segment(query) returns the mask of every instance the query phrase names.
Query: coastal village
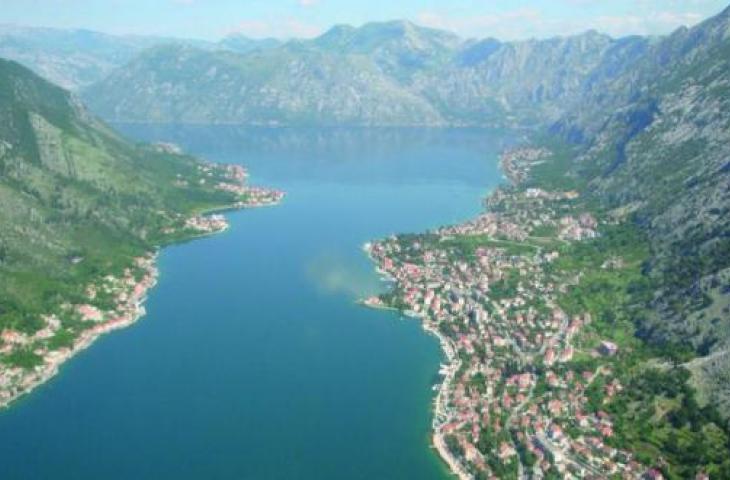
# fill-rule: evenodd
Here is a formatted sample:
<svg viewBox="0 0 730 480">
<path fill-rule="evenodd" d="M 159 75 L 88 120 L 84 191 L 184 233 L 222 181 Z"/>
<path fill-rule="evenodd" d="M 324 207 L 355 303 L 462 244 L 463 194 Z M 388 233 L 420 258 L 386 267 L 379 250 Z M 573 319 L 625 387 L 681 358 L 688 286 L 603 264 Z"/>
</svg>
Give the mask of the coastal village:
<svg viewBox="0 0 730 480">
<path fill-rule="evenodd" d="M 147 291 L 156 284 L 158 274 L 155 264 L 156 254 L 151 254 L 134 259 L 134 268 L 126 268 L 122 277 L 107 275 L 97 284 L 88 285 L 86 293 L 89 303 L 77 305 L 65 304 L 60 306 L 61 315 L 83 325 L 78 336 L 57 341 L 62 328 L 62 321 L 56 313 L 42 317 L 45 326 L 31 335 L 7 329 L 0 333 L 2 344 L 0 348 L 0 356 L 5 357 L 22 352 L 31 353 L 36 360 L 35 365 L 15 366 L 0 363 L 0 406 L 5 406 L 18 397 L 30 391 L 56 374 L 61 364 L 80 351 L 88 347 L 100 336 L 111 331 L 129 326 L 145 314 L 144 303 Z M 113 299 L 113 308 L 105 311 L 94 305 L 95 301 L 102 297 Z"/>
<path fill-rule="evenodd" d="M 462 479 L 507 478 L 662 478 L 660 472 L 639 463 L 631 453 L 611 446 L 614 423 L 602 405 L 624 388 L 611 368 L 611 359 L 621 354 L 618 344 L 600 337 L 591 343 L 581 341 L 593 322 L 589 312 L 567 314 L 557 303 L 558 296 L 580 281 L 580 275 L 566 275 L 555 268 L 561 246 L 599 236 L 599 222 L 589 213 L 576 211 L 573 205 L 579 194 L 572 191 L 547 192 L 541 189 L 504 188 L 492 194 L 487 201 L 487 212 L 468 222 L 424 234 L 394 236 L 365 246 L 380 271 L 393 285 L 389 292 L 366 300 L 364 304 L 378 308 L 393 308 L 422 320 L 424 328 L 439 338 L 447 359 L 440 372 L 443 376 L 434 405 L 433 444 L 450 469 Z M 503 155 L 502 167 L 513 183 L 525 180 L 529 168 L 550 152 L 523 147 Z M 621 262 L 616 259 L 602 268 L 620 268 Z M 595 401 L 595 390 L 600 389 L 600 401 Z"/>
<path fill-rule="evenodd" d="M 157 283 L 158 273 L 156 266 L 157 251 L 133 259 L 130 266 L 117 275 L 108 274 L 88 285 L 83 293 L 84 301 L 77 303 L 68 302 L 59 306 L 57 311 L 40 317 L 42 327 L 31 333 L 6 328 L 0 333 L 0 408 L 7 405 L 57 374 L 61 365 L 76 354 L 88 347 L 103 334 L 126 327 L 134 323 L 145 314 L 144 304 L 148 291 Z M 245 185 L 248 175 L 245 169 L 239 165 L 221 165 L 203 162 L 198 168 L 201 182 L 215 181 L 214 188 L 234 194 L 234 200 L 226 209 L 250 208 L 274 205 L 283 200 L 284 192 Z M 183 238 L 218 233 L 227 229 L 229 225 L 224 216 L 219 214 L 209 214 L 176 219 L 173 226 L 165 227 L 161 233 L 165 235 L 176 235 Z M 70 263 L 75 265 L 85 261 L 80 257 L 70 258 Z M 176 185 L 182 188 L 188 186 L 178 179 Z"/>
<path fill-rule="evenodd" d="M 281 202 L 285 193 L 279 190 L 250 186 L 246 184 L 248 173 L 245 168 L 240 165 L 220 165 L 209 163 L 203 163 L 198 168 L 201 177 L 199 181 L 202 185 L 208 182 L 214 182 L 214 189 L 234 194 L 237 198 L 228 208 L 235 209 L 240 209 L 260 207 L 275 205 Z M 183 229 L 190 232 L 204 235 L 218 233 L 228 228 L 228 223 L 225 217 L 219 213 L 210 215 L 198 215 L 184 219 Z M 170 226 L 164 233 L 172 234 L 179 230 Z M 223 169 L 223 180 L 217 179 Z M 183 182 L 179 181 L 181 186 L 186 186 Z"/>
</svg>

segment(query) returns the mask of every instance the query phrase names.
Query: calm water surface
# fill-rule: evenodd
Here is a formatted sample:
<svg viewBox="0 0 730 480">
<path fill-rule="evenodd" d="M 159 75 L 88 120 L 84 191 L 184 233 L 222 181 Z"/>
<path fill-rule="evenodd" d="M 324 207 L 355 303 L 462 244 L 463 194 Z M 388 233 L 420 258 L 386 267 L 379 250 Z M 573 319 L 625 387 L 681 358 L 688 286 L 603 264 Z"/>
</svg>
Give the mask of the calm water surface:
<svg viewBox="0 0 730 480">
<path fill-rule="evenodd" d="M 161 128 L 123 127 L 127 134 L 137 139 L 173 141 L 211 160 L 244 164 L 252 171 L 252 183 L 282 188 L 289 193 L 283 206 L 230 213 L 231 229 L 224 234 L 165 249 L 160 258 L 161 279 L 147 302 L 148 315 L 131 328 L 107 336 L 63 367 L 62 374 L 0 416 L 0 479 L 424 479 L 444 479 L 448 475 L 429 445 L 431 389 L 441 358 L 437 341 L 423 332 L 417 322 L 355 305 L 356 298 L 384 289 L 360 247 L 365 241 L 398 232 L 418 231 L 467 218 L 479 211 L 480 198 L 501 180 L 495 156 L 509 139 L 506 133 L 480 130 L 272 130 L 223 127 Z"/>
</svg>

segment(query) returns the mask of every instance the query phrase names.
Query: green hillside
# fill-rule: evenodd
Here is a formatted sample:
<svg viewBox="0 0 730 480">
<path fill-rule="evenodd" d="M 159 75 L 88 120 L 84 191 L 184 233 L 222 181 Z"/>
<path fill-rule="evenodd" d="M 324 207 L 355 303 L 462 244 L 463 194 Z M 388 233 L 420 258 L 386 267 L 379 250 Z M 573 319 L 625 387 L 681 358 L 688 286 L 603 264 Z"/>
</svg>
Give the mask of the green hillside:
<svg viewBox="0 0 730 480">
<path fill-rule="evenodd" d="M 0 330 L 8 328 L 30 333 L 43 325 L 38 316 L 58 311 L 60 303 L 79 303 L 88 284 L 107 274 L 117 274 L 132 264 L 132 259 L 175 238 L 182 222 L 193 212 L 231 203 L 235 195 L 213 189 L 214 180 L 223 179 L 223 171 L 204 177 L 203 164 L 193 158 L 172 153 L 166 148 L 131 144 L 91 117 L 68 92 L 50 84 L 16 63 L 0 60 L 0 224 Z"/>
<path fill-rule="evenodd" d="M 656 346 L 679 345 L 703 357 L 687 364 L 694 374 L 692 382 L 699 389 L 701 398 L 719 406 L 720 412 L 730 412 L 730 385 L 727 375 L 730 362 L 730 274 L 730 92 L 730 8 L 691 29 L 682 29 L 652 46 L 631 73 L 612 84 L 612 95 L 587 96 L 582 112 L 572 112 L 557 129 L 564 139 L 579 131 L 585 141 L 572 147 L 575 153 L 563 157 L 569 161 L 542 166 L 542 176 L 565 183 L 584 186 L 594 202 L 616 218 L 634 224 L 644 231 L 652 253 L 642 267 L 643 276 L 652 287 L 645 311 L 634 316 L 638 335 Z"/>
</svg>

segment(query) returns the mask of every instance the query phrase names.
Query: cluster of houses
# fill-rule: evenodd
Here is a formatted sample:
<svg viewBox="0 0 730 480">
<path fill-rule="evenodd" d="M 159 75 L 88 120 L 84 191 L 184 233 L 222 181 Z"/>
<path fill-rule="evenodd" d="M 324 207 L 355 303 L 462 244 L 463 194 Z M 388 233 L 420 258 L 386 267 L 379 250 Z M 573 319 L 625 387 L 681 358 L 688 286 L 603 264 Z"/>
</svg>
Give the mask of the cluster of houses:
<svg viewBox="0 0 730 480">
<path fill-rule="evenodd" d="M 527 199 L 538 199 L 550 201 L 569 200 L 574 200 L 579 198 L 579 193 L 575 191 L 548 191 L 538 188 L 527 188 L 524 194 Z"/>
<path fill-rule="evenodd" d="M 522 242 L 532 235 L 538 228 L 546 227 L 556 232 L 556 238 L 569 241 L 578 241 L 597 237 L 598 221 L 589 213 L 582 213 L 578 215 L 561 215 L 560 209 L 555 206 L 555 202 L 577 198 L 575 192 L 557 192 L 549 193 L 539 189 L 528 189 L 524 192 L 507 193 L 499 189 L 490 200 L 491 207 L 495 205 L 494 197 L 498 198 L 497 202 L 509 205 L 513 214 L 507 217 L 503 214 L 493 211 L 486 212 L 464 223 L 440 228 L 436 233 L 444 236 L 457 235 L 483 235 L 496 239 L 504 239 Z"/>
<path fill-rule="evenodd" d="M 249 208 L 275 205 L 281 202 L 285 195 L 284 191 L 258 187 L 252 187 L 244 186 L 242 192 L 239 194 L 244 198 L 233 205 L 237 208 Z"/>
<path fill-rule="evenodd" d="M 507 151 L 502 154 L 500 158 L 500 166 L 506 177 L 515 184 L 519 184 L 525 181 L 529 173 L 530 168 L 541 163 L 553 153 L 548 148 L 523 147 L 519 147 Z"/>
<path fill-rule="evenodd" d="M 201 215 L 188 218 L 185 222 L 184 227 L 188 230 L 192 230 L 196 232 L 206 234 L 219 232 L 227 229 L 229 225 L 225 217 L 219 214 L 205 216 Z"/>
<path fill-rule="evenodd" d="M 217 171 L 222 170 L 223 175 L 215 186 L 217 190 L 225 191 L 237 195 L 240 199 L 232 206 L 236 208 L 247 208 L 273 205 L 278 203 L 284 198 L 284 192 L 279 190 L 257 187 L 253 187 L 246 184 L 248 173 L 242 166 L 230 164 L 225 165 L 207 164 L 200 166 L 204 174 L 212 176 Z"/>
<path fill-rule="evenodd" d="M 217 164 L 205 162 L 196 166 L 201 177 L 198 181 L 202 184 L 210 184 L 214 189 L 234 194 L 238 198 L 230 204 L 230 208 L 250 208 L 274 205 L 280 203 L 285 195 L 283 191 L 251 186 L 247 185 L 248 173 L 246 169 L 240 165 L 230 164 Z M 227 229 L 229 225 L 226 219 L 221 214 L 193 216 L 184 220 L 183 228 L 197 233 L 206 234 L 216 233 Z M 178 175 L 175 184 L 181 187 L 185 187 L 189 184 Z M 177 228 L 165 227 L 161 233 L 172 234 L 176 233 Z"/>
<path fill-rule="evenodd" d="M 62 363 L 80 350 L 87 347 L 99 336 L 110 331 L 128 326 L 145 313 L 143 301 L 147 291 L 156 283 L 157 273 L 154 254 L 135 259 L 133 267 L 126 269 L 120 277 L 108 275 L 86 288 L 86 303 L 76 305 L 62 304 L 56 314 L 42 316 L 43 327 L 32 333 L 26 333 L 11 329 L 0 330 L 0 408 L 54 375 Z M 282 191 L 246 186 L 245 182 L 248 177 L 247 171 L 241 165 L 222 165 L 210 163 L 202 163 L 197 166 L 200 184 L 209 184 L 238 195 L 238 201 L 232 204 L 231 208 L 243 208 L 270 205 L 280 202 L 284 195 Z M 175 227 L 167 227 L 162 230 L 162 234 L 174 234 L 181 228 L 203 234 L 216 233 L 228 228 L 228 221 L 221 215 L 195 216 L 188 218 L 175 213 L 173 217 L 178 223 Z M 174 154 L 180 151 L 176 145 L 160 143 L 156 147 L 158 151 Z M 189 183 L 179 174 L 173 183 L 185 188 Z M 79 257 L 71 260 L 73 264 L 84 260 Z"/>
<path fill-rule="evenodd" d="M 461 235 L 485 235 L 493 238 L 497 237 L 520 241 L 525 240 L 528 236 L 528 231 L 521 225 L 503 217 L 495 213 L 483 213 L 472 220 L 460 224 L 441 228 L 437 233 L 442 236 Z"/>
<path fill-rule="evenodd" d="M 577 218 L 574 216 L 566 216 L 561 218 L 559 222 L 559 238 L 566 240 L 580 240 L 589 239 L 597 237 L 597 228 L 598 224 L 595 218 L 590 213 L 582 213 Z"/>
<path fill-rule="evenodd" d="M 239 198 L 229 206 L 233 208 L 248 208 L 274 205 L 280 203 L 284 196 L 284 191 L 250 186 L 245 183 L 249 176 L 247 171 L 243 166 L 234 164 L 217 164 L 206 162 L 198 165 L 198 171 L 201 177 L 198 181 L 202 184 L 210 183 L 216 190 L 228 192 L 235 195 Z M 184 225 L 185 229 L 205 234 L 220 232 L 228 228 L 228 223 L 222 215 L 212 215 L 208 216 L 197 216 L 186 219 Z M 174 233 L 175 229 L 169 228 L 162 233 Z M 178 184 L 186 183 L 181 179 L 177 179 Z"/>
<path fill-rule="evenodd" d="M 232 205 L 233 208 L 250 208 L 268 206 L 278 204 L 284 197 L 284 192 L 277 190 L 239 185 L 235 185 L 228 183 L 221 183 L 218 188 L 240 195 L 242 199 Z M 228 222 L 224 216 L 219 214 L 201 215 L 191 217 L 186 219 L 184 225 L 185 229 L 194 231 L 198 233 L 207 234 L 216 233 L 226 230 L 229 226 Z M 171 234 L 175 229 L 167 229 Z"/>
<path fill-rule="evenodd" d="M 154 255 L 150 254 L 135 259 L 133 268 L 127 268 L 120 277 L 108 275 L 97 284 L 89 285 L 86 290 L 87 303 L 77 305 L 63 304 L 58 314 L 42 316 L 45 326 L 31 335 L 8 329 L 0 331 L 0 360 L 18 351 L 31 353 L 40 360 L 31 368 L 0 361 L 0 407 L 4 406 L 54 375 L 62 363 L 79 351 L 87 347 L 102 334 L 130 325 L 145 313 L 143 303 L 146 293 L 156 283 L 157 275 Z M 82 327 L 75 326 L 64 331 L 71 336 L 71 341 L 58 346 L 53 343 L 54 338 L 64 330 L 64 322 L 58 317 L 70 319 L 76 325 L 81 321 Z M 107 311 L 94 303 L 102 296 L 113 305 Z"/>
<path fill-rule="evenodd" d="M 496 209 L 469 222 L 424 235 L 393 237 L 366 246 L 379 271 L 395 282 L 393 291 L 379 298 L 371 298 L 365 303 L 377 307 L 394 307 L 423 321 L 425 328 L 439 336 L 449 362 L 440 371 L 445 376 L 435 401 L 434 444 L 454 472 L 463 479 L 501 477 L 507 472 L 518 478 L 542 478 L 550 472 L 566 478 L 605 478 L 614 474 L 624 478 L 640 478 L 650 472 L 627 452 L 610 447 L 614 428 L 610 415 L 589 405 L 589 389 L 599 385 L 604 403 L 623 389 L 610 367 L 609 357 L 617 355 L 620 347 L 607 340 L 589 351 L 575 340 L 592 320 L 590 314 L 567 315 L 556 303 L 556 297 L 574 281 L 546 267 L 560 256 L 557 251 L 541 248 L 520 256 L 487 241 L 465 257 L 462 251 L 452 251 L 452 239 L 458 235 L 505 238 L 522 242 L 537 225 L 553 225 L 556 238 L 572 241 L 595 237 L 599 225 L 591 215 L 568 215 L 535 202 L 571 200 L 573 194 L 561 192 L 552 194 L 533 192 L 526 198 L 524 192 L 500 192 L 502 200 L 510 204 L 510 209 Z M 578 356 L 606 360 L 592 371 L 572 360 Z"/>
<path fill-rule="evenodd" d="M 227 185 L 234 186 L 243 184 L 248 177 L 248 172 L 243 166 L 232 164 L 219 164 L 208 162 L 202 162 L 196 166 L 199 176 L 197 182 L 201 185 L 207 185 L 211 184 L 220 189 L 227 189 Z M 174 184 L 179 187 L 185 187 L 189 186 L 189 182 L 185 180 L 182 174 L 177 174 Z M 177 146 L 170 144 L 173 148 L 180 149 Z M 158 144 L 158 149 L 162 146 L 167 144 Z M 175 152 L 168 153 L 181 153 L 181 151 Z"/>
</svg>

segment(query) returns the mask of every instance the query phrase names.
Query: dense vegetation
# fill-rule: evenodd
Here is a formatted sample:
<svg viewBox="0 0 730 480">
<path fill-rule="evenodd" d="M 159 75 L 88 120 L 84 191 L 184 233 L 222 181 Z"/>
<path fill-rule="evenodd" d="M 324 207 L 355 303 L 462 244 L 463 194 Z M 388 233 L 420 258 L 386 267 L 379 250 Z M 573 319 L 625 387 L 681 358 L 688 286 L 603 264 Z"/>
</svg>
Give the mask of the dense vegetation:
<svg viewBox="0 0 730 480">
<path fill-rule="evenodd" d="M 692 477 L 700 471 L 710 474 L 712 478 L 730 478 L 730 429 L 720 415 L 717 409 L 710 405 L 702 406 L 697 403 L 695 390 L 688 384 L 690 373 L 681 367 L 671 367 L 666 369 L 646 368 L 631 377 L 624 391 L 607 406 L 607 411 L 617 419 L 612 445 L 630 449 L 637 454 L 637 459 L 648 464 L 658 464 L 669 478 L 683 479 Z"/>
<path fill-rule="evenodd" d="M 699 472 L 709 473 L 712 478 L 730 478 L 730 425 L 713 404 L 700 404 L 690 380 L 691 373 L 681 365 L 696 356 L 690 342 L 649 343 L 637 337 L 637 330 L 642 326 L 645 316 L 650 314 L 657 279 L 646 269 L 652 254 L 650 237 L 636 222 L 626 221 L 602 225 L 599 238 L 570 244 L 562 249 L 560 258 L 550 267 L 551 273 L 570 276 L 580 274 L 580 281 L 559 298 L 560 306 L 569 314 L 589 312 L 593 320 L 577 345 L 584 351 L 594 349 L 600 341 L 611 340 L 619 347 L 619 353 L 616 357 L 598 359 L 579 353 L 568 367 L 579 372 L 595 370 L 599 362 L 608 363 L 619 376 L 624 389 L 613 398 L 607 398 L 604 381 L 599 376 L 587 391 L 592 412 L 606 411 L 614 421 L 614 434 L 609 440 L 610 445 L 633 452 L 639 462 L 659 468 L 667 478 L 676 479 L 692 478 Z"/>
<path fill-rule="evenodd" d="M 86 285 L 108 274 L 116 275 L 131 265 L 133 258 L 175 238 L 170 234 L 162 234 L 165 228 L 179 225 L 182 218 L 196 211 L 230 203 L 231 196 L 213 189 L 211 183 L 201 184 L 201 163 L 192 158 L 171 153 L 167 149 L 132 144 L 119 137 L 85 112 L 67 92 L 46 82 L 18 64 L 0 60 L 0 205 L 0 314 L 0 329 L 11 328 L 30 333 L 42 326 L 40 315 L 54 312 L 62 302 L 82 302 Z M 35 361 L 32 354 L 24 354 L 15 364 L 30 365 Z M 63 318 L 69 328 L 73 328 L 73 319 Z M 53 341 L 61 345 L 69 339 L 58 338 Z M 103 307 L 104 297 L 96 301 Z"/>
</svg>

